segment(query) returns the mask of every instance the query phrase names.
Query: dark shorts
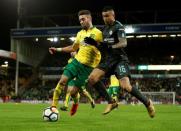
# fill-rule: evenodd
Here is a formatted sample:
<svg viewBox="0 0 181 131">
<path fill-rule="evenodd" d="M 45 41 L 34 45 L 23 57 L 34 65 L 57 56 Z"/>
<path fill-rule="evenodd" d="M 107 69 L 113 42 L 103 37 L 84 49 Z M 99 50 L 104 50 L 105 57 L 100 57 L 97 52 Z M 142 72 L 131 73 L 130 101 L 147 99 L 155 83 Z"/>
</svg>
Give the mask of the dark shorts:
<svg viewBox="0 0 181 131">
<path fill-rule="evenodd" d="M 101 62 L 97 68 L 98 68 L 106 72 L 106 77 L 108 77 L 113 74 L 115 74 L 116 75 L 118 79 L 120 79 L 124 77 L 130 77 L 128 78 L 132 77 L 130 75 L 130 71 L 129 66 L 127 61 L 123 61 L 120 59 L 115 59 L 109 58 L 105 60 L 106 61 Z"/>
</svg>

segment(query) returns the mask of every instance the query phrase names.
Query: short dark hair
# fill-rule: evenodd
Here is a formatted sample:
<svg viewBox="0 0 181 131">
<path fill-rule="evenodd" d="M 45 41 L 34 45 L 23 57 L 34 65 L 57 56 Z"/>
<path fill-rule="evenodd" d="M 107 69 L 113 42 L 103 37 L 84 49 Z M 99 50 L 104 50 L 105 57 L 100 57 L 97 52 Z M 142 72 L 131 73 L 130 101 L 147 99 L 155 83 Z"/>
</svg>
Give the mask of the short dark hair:
<svg viewBox="0 0 181 131">
<path fill-rule="evenodd" d="M 114 12 L 114 8 L 111 6 L 105 6 L 102 10 L 102 12 L 112 11 L 113 10 Z"/>
<path fill-rule="evenodd" d="M 91 15 L 91 12 L 88 10 L 81 10 L 78 12 L 78 16 L 83 15 Z"/>
</svg>

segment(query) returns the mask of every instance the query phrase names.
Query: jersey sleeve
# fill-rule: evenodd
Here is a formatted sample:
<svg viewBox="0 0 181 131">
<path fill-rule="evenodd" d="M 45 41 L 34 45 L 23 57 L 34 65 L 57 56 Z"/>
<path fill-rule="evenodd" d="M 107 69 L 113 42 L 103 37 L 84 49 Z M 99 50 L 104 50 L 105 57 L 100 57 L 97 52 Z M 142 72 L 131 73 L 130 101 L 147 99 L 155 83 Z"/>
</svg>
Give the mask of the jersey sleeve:
<svg viewBox="0 0 181 131">
<path fill-rule="evenodd" d="M 118 38 L 126 38 L 126 35 L 124 26 L 118 26 L 117 28 L 117 32 Z"/>
</svg>

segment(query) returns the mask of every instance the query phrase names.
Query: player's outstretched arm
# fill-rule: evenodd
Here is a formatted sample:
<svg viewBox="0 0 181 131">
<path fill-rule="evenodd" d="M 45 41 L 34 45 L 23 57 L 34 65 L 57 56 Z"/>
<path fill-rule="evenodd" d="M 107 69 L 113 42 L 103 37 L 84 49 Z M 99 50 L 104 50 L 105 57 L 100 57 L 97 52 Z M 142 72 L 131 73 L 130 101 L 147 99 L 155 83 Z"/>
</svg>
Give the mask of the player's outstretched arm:
<svg viewBox="0 0 181 131">
<path fill-rule="evenodd" d="M 49 50 L 50 55 L 51 54 L 55 54 L 57 52 L 64 52 L 68 53 L 76 51 L 75 50 L 72 45 L 69 46 L 61 48 L 50 47 Z"/>
</svg>

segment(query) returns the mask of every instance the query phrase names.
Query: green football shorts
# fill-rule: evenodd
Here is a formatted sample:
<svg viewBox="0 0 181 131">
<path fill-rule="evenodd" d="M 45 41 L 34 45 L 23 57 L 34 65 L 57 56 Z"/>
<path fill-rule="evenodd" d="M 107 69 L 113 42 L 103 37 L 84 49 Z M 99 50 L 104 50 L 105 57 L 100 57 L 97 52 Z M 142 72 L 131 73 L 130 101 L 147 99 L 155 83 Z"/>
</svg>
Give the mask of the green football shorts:
<svg viewBox="0 0 181 131">
<path fill-rule="evenodd" d="M 120 87 L 118 86 L 111 86 L 113 87 L 109 87 L 107 90 L 107 91 L 110 96 L 117 95 L 118 95 L 120 91 Z"/>
<path fill-rule="evenodd" d="M 63 75 L 64 75 L 68 77 L 68 85 L 71 86 L 75 86 L 81 89 L 84 88 L 85 82 L 85 80 L 87 80 L 90 73 L 92 72 L 93 68 L 80 63 L 81 62 L 78 62 L 75 58 L 71 63 L 67 64 L 68 65 L 64 68 Z"/>
</svg>

